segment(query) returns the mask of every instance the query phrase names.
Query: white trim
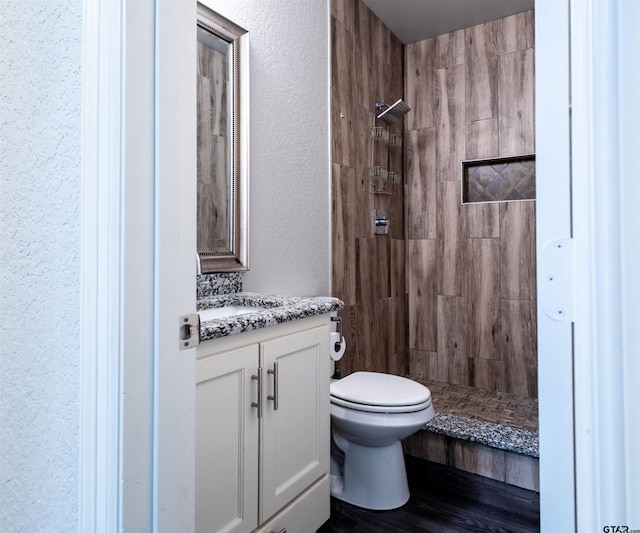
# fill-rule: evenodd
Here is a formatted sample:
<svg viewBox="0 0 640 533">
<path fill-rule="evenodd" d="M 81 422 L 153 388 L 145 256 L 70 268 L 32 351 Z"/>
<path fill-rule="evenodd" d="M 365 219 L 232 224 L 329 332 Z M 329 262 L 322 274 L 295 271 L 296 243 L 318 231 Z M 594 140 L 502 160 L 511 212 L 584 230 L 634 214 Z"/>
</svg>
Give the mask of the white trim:
<svg viewBox="0 0 640 533">
<path fill-rule="evenodd" d="M 195 78 L 195 0 L 122 0 L 98 3 L 84 0 L 82 195 L 82 251 L 80 479 L 79 526 L 80 531 L 188 531 L 193 530 L 195 350 L 178 351 L 178 315 L 195 312 Z"/>
<path fill-rule="evenodd" d="M 554 243 L 569 244 L 571 237 L 570 112 L 569 91 L 569 1 L 537 0 L 535 7 L 536 47 L 536 146 L 537 200 L 536 204 L 538 312 L 538 341 L 541 531 L 575 531 L 575 498 L 574 465 L 572 327 L 568 313 L 558 316 L 549 311 L 550 305 L 557 305 L 557 285 L 565 272 L 572 273 L 572 258 L 570 253 L 559 258 L 549 255 Z M 572 309 L 573 286 L 570 277 L 566 282 L 561 309 Z"/>
<path fill-rule="evenodd" d="M 620 2 L 618 8 L 618 39 L 619 113 L 620 117 L 619 130 L 620 183 L 622 192 L 620 200 L 620 233 L 622 253 L 620 262 L 623 289 L 622 298 L 622 333 L 623 403 L 620 409 L 624 425 L 624 445 L 626 520 L 629 526 L 640 530 L 640 458 L 637 451 L 640 440 L 640 425 L 638 421 L 638 408 L 640 401 L 640 328 L 638 327 L 640 314 L 640 279 L 637 274 L 640 263 L 640 221 L 638 203 L 640 196 L 640 181 L 638 177 L 638 125 L 640 121 L 640 107 L 637 102 L 640 91 L 640 72 L 638 58 L 640 47 L 640 2 Z"/>
<path fill-rule="evenodd" d="M 632 529 L 640 526 L 640 460 L 635 452 L 640 436 L 637 421 L 640 374 L 638 317 L 640 313 L 640 286 L 637 274 L 640 240 L 637 200 L 640 194 L 637 176 L 637 126 L 640 121 L 637 96 L 640 91 L 640 78 L 637 66 L 639 6 L 634 2 L 613 2 L 605 0 L 536 1 L 537 152 L 538 194 L 537 211 L 539 312 L 539 343 L 541 531 L 601 531 L 607 526 L 625 526 Z M 569 288 L 574 296 L 573 360 L 570 334 L 565 323 L 551 320 L 544 312 L 547 262 L 543 252 L 548 241 L 572 237 L 573 259 L 570 266 L 574 276 Z M 571 124 L 566 123 L 571 109 Z"/>
<path fill-rule="evenodd" d="M 595 345 L 597 334 L 595 330 L 596 323 L 594 319 L 595 301 L 592 284 L 594 280 L 592 239 L 593 235 L 593 214 L 589 206 L 592 202 L 593 184 L 593 159 L 588 149 L 593 145 L 591 126 L 593 100 L 590 77 L 591 46 L 589 2 L 572 6 L 572 82 L 574 86 L 572 93 L 573 112 L 572 123 L 574 131 L 572 168 L 576 179 L 576 189 L 572 194 L 576 203 L 573 218 L 576 228 L 576 280 L 581 289 L 576 296 L 576 384 L 575 401 L 578 402 L 587 395 L 587 405 L 576 405 L 576 459 L 578 464 L 576 473 L 577 505 L 583 511 L 577 515 L 577 524 L 581 528 L 593 529 L 599 521 L 598 506 L 585 506 L 592 493 L 597 472 L 591 466 L 592 460 L 596 460 L 596 454 L 590 434 L 594 429 L 591 425 L 591 412 L 597 405 L 599 394 L 593 387 L 593 371 L 590 367 L 590 362 L 598 351 Z"/>
<path fill-rule="evenodd" d="M 637 201 L 637 128 L 638 112 L 637 27 L 640 11 L 635 3 L 594 0 L 573 0 L 572 17 L 573 172 L 575 185 L 573 193 L 576 249 L 577 316 L 575 334 L 577 501 L 578 531 L 600 531 L 606 526 L 640 527 L 639 495 L 640 463 L 637 457 L 638 437 L 637 409 L 639 404 L 638 387 L 640 368 L 638 361 L 638 302 L 640 291 L 637 276 L 637 262 L 640 240 Z"/>
<path fill-rule="evenodd" d="M 118 231 L 120 216 L 120 179 L 121 157 L 120 149 L 121 83 L 121 37 L 122 28 L 121 5 L 117 2 L 99 3 L 84 0 L 82 124 L 81 227 L 81 299 L 80 322 L 81 331 L 80 442 L 79 530 L 84 531 L 114 531 L 118 530 L 120 509 L 119 416 L 120 355 L 119 336 L 120 300 L 120 236 Z"/>
</svg>

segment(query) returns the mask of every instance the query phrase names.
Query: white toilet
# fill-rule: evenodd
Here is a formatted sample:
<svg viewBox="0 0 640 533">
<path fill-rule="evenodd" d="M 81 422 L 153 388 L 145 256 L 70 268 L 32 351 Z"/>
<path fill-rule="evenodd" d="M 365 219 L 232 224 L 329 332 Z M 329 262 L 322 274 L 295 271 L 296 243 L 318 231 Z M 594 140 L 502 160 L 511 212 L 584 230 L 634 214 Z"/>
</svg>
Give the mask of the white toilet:
<svg viewBox="0 0 640 533">
<path fill-rule="evenodd" d="M 331 493 L 334 497 L 366 509 L 381 510 L 393 509 L 403 505 L 410 499 L 401 440 L 414 433 L 435 416 L 429 388 L 409 379 L 384 373 L 356 372 L 341 379 L 332 381 L 330 388 L 331 400 L 332 449 L 331 456 Z"/>
</svg>

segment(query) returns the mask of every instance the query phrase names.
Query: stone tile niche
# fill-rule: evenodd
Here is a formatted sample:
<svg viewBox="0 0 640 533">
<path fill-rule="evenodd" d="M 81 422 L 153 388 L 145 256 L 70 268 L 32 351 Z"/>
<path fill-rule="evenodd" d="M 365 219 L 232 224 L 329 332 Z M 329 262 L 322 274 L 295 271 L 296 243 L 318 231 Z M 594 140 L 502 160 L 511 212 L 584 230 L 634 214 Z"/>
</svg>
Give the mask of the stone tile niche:
<svg viewBox="0 0 640 533">
<path fill-rule="evenodd" d="M 524 155 L 515 157 L 466 161 L 462 161 L 462 203 L 529 200 L 535 200 L 536 192 L 535 155 Z"/>
</svg>

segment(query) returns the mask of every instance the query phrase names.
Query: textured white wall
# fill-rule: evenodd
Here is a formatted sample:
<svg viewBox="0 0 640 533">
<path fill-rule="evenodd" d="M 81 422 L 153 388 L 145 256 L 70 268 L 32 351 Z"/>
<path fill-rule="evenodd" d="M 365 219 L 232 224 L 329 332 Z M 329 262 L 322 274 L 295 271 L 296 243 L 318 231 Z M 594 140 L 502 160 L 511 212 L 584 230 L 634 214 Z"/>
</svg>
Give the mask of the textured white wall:
<svg viewBox="0 0 640 533">
<path fill-rule="evenodd" d="M 329 294 L 331 273 L 330 262 L 330 200 L 329 95 L 328 0 L 312 0 L 285 2 L 279 0 L 204 0 L 206 5 L 250 31 L 251 116 L 250 145 L 251 204 L 250 215 L 250 271 L 243 276 L 243 289 L 250 291 L 299 295 Z"/>
<path fill-rule="evenodd" d="M 82 4 L 78 1 L 46 1 L 2 0 L 0 11 L 0 529 L 4 533 L 34 531 L 72 531 L 77 529 L 78 497 L 78 455 L 79 263 L 80 68 Z"/>
<path fill-rule="evenodd" d="M 82 5 L 78 0 L 32 1 L 2 0 L 0 17 L 0 532 L 71 531 L 78 528 L 79 311 L 80 299 L 79 260 L 80 76 Z M 328 294 L 330 287 L 330 168 L 328 129 L 328 1 L 316 0 L 304 2 L 211 0 L 212 7 L 251 31 L 251 92 L 251 271 L 245 277 L 245 290 L 305 295 Z"/>
</svg>

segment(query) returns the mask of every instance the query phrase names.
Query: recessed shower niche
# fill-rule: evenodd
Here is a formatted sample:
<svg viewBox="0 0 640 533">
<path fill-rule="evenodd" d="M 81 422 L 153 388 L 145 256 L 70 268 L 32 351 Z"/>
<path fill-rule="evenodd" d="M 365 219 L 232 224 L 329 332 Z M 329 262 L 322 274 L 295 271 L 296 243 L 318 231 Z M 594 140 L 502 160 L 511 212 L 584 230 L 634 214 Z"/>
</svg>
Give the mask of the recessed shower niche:
<svg viewBox="0 0 640 533">
<path fill-rule="evenodd" d="M 462 161 L 462 203 L 471 203 L 524 200 L 535 200 L 536 194 L 535 171 L 535 154 L 528 154 L 509 157 Z"/>
</svg>

